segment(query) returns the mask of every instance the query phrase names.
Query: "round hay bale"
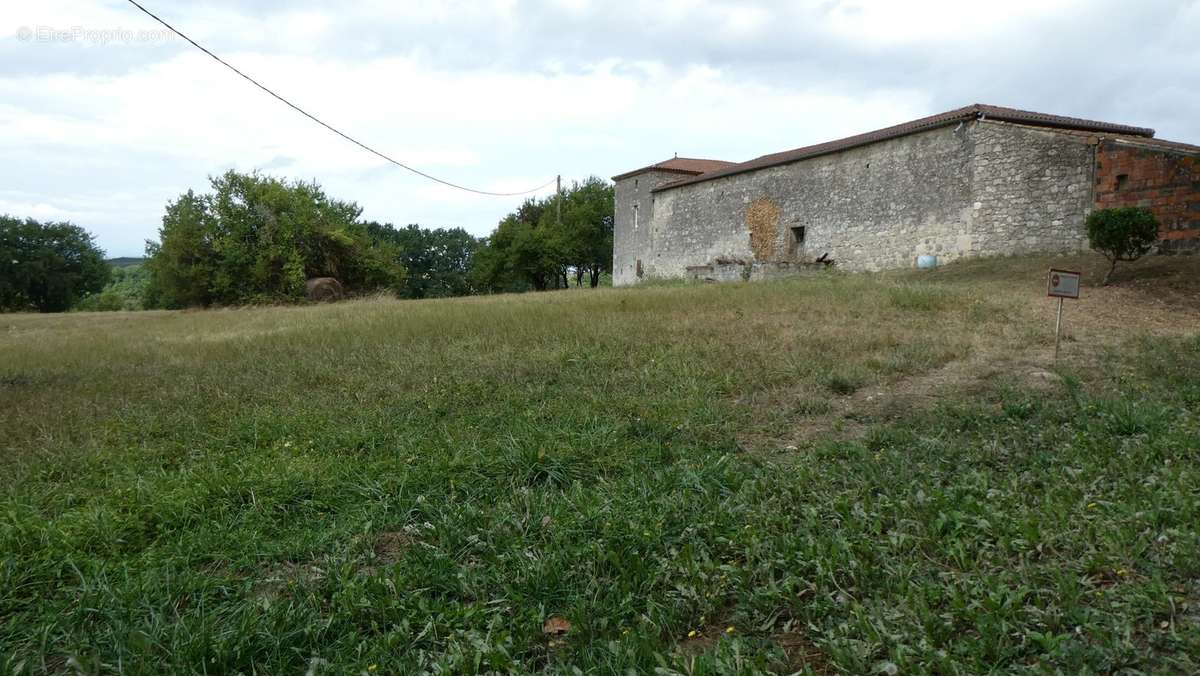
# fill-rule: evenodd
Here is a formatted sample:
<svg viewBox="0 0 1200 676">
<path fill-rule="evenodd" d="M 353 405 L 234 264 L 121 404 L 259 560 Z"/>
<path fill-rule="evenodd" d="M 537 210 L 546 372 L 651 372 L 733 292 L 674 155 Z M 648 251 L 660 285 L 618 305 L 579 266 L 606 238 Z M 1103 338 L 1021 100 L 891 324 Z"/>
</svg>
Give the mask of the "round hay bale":
<svg viewBox="0 0 1200 676">
<path fill-rule="evenodd" d="M 339 300 L 344 297 L 344 289 L 340 282 L 336 279 L 331 277 L 320 277 L 306 280 L 306 293 L 307 297 L 310 301 L 321 302 L 330 302 Z"/>
</svg>

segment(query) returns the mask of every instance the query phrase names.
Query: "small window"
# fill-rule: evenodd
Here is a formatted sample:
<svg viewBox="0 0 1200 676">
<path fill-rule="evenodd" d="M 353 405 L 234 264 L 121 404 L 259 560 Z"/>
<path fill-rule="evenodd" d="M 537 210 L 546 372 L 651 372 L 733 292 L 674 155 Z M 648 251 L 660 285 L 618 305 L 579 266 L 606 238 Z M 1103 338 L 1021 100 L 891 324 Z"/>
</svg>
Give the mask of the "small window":
<svg viewBox="0 0 1200 676">
<path fill-rule="evenodd" d="M 793 254 L 797 253 L 803 246 L 806 232 L 804 226 L 790 227 L 791 238 L 789 248 L 789 252 Z"/>
<path fill-rule="evenodd" d="M 635 190 L 638 189 L 640 179 L 636 179 L 635 177 Z"/>
<path fill-rule="evenodd" d="M 1122 191 L 1128 189 L 1129 178 L 1129 174 L 1120 174 L 1116 176 L 1116 182 L 1115 189 L 1118 191 Z"/>
<path fill-rule="evenodd" d="M 639 205 L 635 203 L 633 206 L 634 216 L 634 227 L 635 231 L 638 230 L 639 224 Z"/>
</svg>

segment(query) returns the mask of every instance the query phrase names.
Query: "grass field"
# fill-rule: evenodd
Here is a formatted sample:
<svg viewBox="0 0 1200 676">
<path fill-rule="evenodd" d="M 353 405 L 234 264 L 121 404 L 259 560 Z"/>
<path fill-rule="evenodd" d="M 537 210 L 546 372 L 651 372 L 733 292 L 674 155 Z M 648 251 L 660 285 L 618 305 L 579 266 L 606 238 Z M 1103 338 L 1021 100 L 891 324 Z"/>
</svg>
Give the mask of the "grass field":
<svg viewBox="0 0 1200 676">
<path fill-rule="evenodd" d="M 1156 257 L 1131 266 L 1114 288 L 1085 287 L 1083 300 L 1069 303 L 1062 360 L 1053 365 L 1053 303 L 1043 296 L 1046 265 L 1081 265 L 1095 281 L 1104 263 L 1090 258 L 981 260 L 926 273 L 836 274 L 772 283 L 608 289 L 438 301 L 367 300 L 327 306 L 176 312 L 0 316 L 0 664 L 5 672 L 262 673 L 564 672 L 569 673 L 968 673 L 1022 671 L 1196 673 L 1200 660 L 1200 259 Z"/>
</svg>

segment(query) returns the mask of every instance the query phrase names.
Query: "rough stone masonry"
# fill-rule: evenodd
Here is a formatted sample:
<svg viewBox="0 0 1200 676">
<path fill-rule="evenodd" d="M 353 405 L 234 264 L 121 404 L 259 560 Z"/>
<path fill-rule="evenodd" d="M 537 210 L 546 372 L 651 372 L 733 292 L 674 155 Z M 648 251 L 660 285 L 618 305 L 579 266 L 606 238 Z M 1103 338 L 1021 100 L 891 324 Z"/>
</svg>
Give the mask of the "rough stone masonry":
<svg viewBox="0 0 1200 676">
<path fill-rule="evenodd" d="M 689 277 L 719 280 L 771 277 L 833 262 L 849 271 L 912 267 L 921 255 L 935 255 L 941 264 L 965 257 L 1078 251 L 1087 247 L 1084 220 L 1093 208 L 1135 204 L 1153 209 L 1162 225 L 1160 252 L 1188 252 L 1200 249 L 1200 147 L 1156 139 L 1152 130 L 978 104 L 850 138 L 761 157 L 741 164 L 678 157 L 615 177 L 614 283 L 625 286 L 649 278 Z"/>
</svg>

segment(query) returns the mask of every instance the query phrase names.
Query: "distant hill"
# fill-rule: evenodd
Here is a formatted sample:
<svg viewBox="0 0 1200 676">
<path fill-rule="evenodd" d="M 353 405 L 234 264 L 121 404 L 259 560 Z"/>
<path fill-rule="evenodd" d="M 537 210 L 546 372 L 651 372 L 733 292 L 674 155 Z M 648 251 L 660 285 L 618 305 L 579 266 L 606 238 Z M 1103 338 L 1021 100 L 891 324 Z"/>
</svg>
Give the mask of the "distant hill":
<svg viewBox="0 0 1200 676">
<path fill-rule="evenodd" d="M 105 260 L 112 266 L 120 268 L 135 266 L 143 264 L 147 260 L 143 257 L 118 257 Z"/>
</svg>

